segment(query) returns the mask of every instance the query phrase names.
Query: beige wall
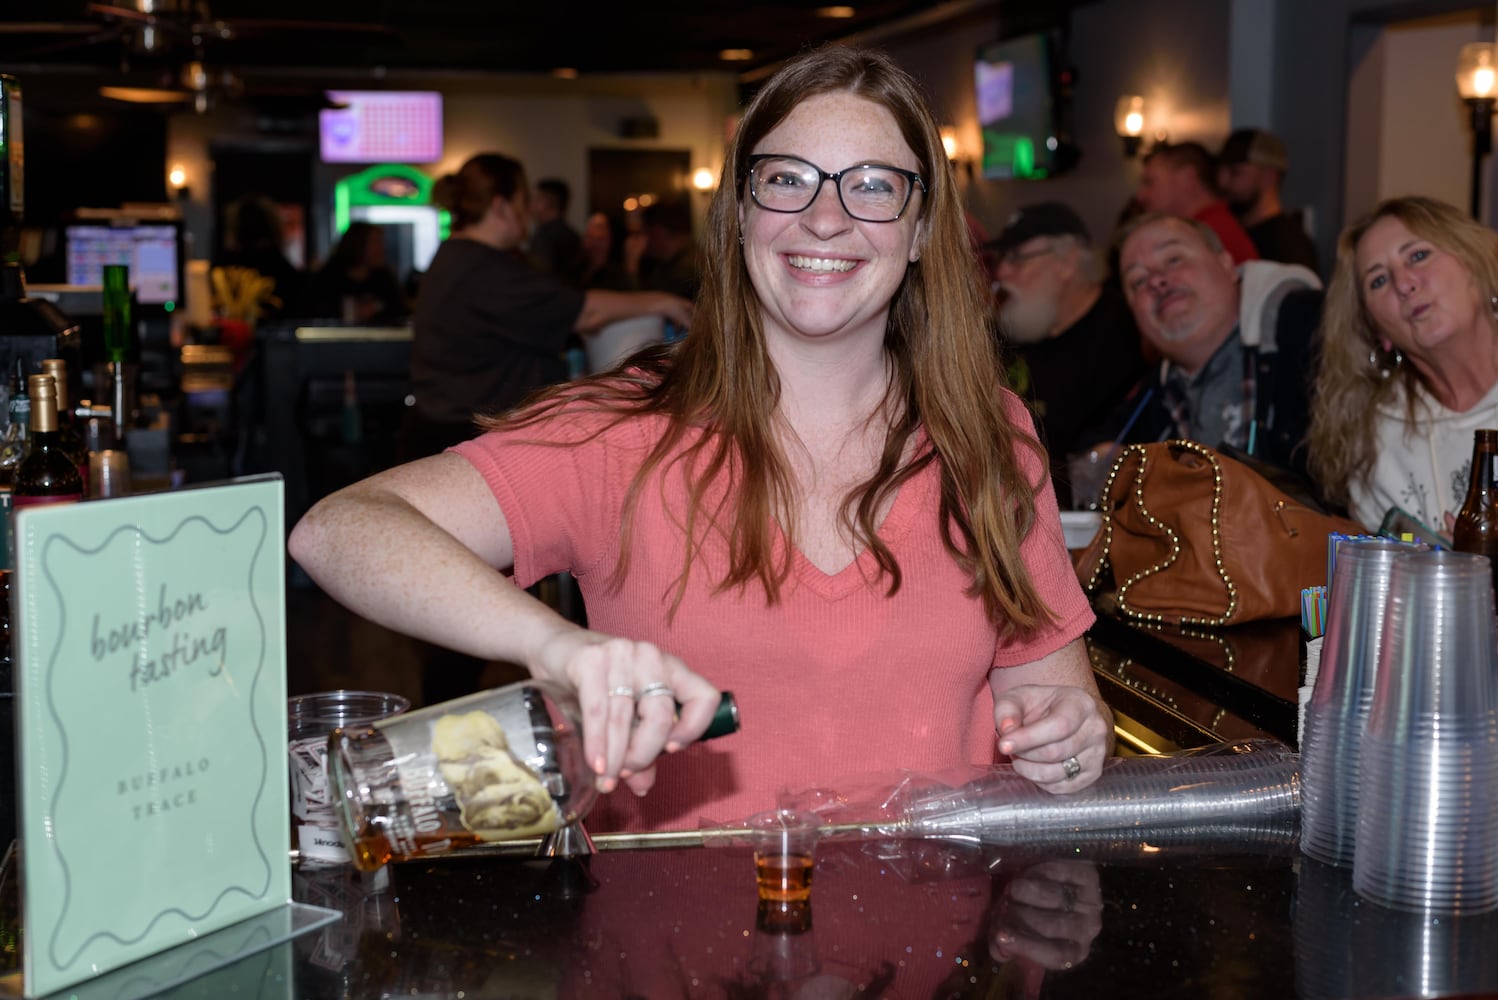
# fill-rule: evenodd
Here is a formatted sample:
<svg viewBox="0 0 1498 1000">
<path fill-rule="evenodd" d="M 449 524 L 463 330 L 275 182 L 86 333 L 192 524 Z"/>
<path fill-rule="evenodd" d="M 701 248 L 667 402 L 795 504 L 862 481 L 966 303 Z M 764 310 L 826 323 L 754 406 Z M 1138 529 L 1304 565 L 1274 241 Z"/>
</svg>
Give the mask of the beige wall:
<svg viewBox="0 0 1498 1000">
<path fill-rule="evenodd" d="M 1349 96 L 1344 214 L 1349 220 L 1371 208 L 1380 199 L 1407 194 L 1425 194 L 1465 208 L 1470 200 L 1471 138 L 1466 109 L 1456 91 L 1453 75 L 1460 48 L 1468 42 L 1491 40 L 1491 28 L 1483 28 L 1478 11 L 1473 11 L 1394 24 L 1383 30 L 1363 58 L 1352 67 Z"/>
<path fill-rule="evenodd" d="M 737 108 L 737 84 L 730 74 L 694 77 L 623 76 L 571 81 L 529 78 L 404 79 L 390 84 L 405 89 L 441 89 L 444 93 L 444 159 L 423 169 L 434 177 L 457 169 L 468 156 L 480 151 L 501 151 L 524 162 L 531 180 L 552 175 L 566 180 L 572 188 L 571 222 L 580 226 L 586 213 L 588 149 L 595 148 L 689 150 L 693 167 L 706 166 L 716 173 L 721 167 L 726 123 Z M 258 137 L 256 122 L 242 111 L 232 109 L 203 115 L 186 113 L 173 116 L 168 131 L 168 163 L 182 163 L 188 173 L 192 199 L 184 206 L 193 245 L 192 256 L 206 257 L 212 248 L 209 144 L 214 141 L 306 141 Z M 309 228 L 330 229 L 333 182 L 362 168 L 318 164 L 314 171 L 314 191 L 327 193 L 314 208 Z M 652 139 L 622 139 L 618 130 L 622 118 L 653 116 L 659 123 L 659 137 Z M 700 226 L 709 199 L 699 195 L 691 199 Z M 312 234 L 314 256 L 327 247 L 327 231 Z"/>
</svg>

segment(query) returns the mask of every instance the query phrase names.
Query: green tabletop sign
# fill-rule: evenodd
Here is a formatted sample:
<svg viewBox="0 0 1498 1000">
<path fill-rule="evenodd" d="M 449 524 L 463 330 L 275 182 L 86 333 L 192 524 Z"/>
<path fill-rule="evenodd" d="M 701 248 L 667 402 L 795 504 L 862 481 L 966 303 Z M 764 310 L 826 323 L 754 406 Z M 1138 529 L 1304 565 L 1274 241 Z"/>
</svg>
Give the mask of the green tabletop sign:
<svg viewBox="0 0 1498 1000">
<path fill-rule="evenodd" d="M 283 490 L 279 476 L 171 493 L 20 510 L 15 518 L 16 562 L 12 612 L 19 656 L 18 720 L 26 996 L 57 990 L 279 906 L 290 899 L 284 619 Z"/>
</svg>

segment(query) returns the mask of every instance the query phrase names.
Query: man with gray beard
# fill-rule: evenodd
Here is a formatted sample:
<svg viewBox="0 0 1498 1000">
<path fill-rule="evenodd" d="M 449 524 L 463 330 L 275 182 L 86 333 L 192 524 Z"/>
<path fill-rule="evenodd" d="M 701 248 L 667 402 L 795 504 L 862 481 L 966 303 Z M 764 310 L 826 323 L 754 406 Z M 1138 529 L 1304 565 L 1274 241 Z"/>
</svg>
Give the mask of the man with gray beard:
<svg viewBox="0 0 1498 1000">
<path fill-rule="evenodd" d="M 998 312 L 999 330 L 1011 386 L 1031 404 L 1043 442 L 1048 449 L 1058 502 L 1065 510 L 1073 501 L 1066 460 L 1073 452 L 1083 451 L 1107 435 L 1101 425 L 1145 371 L 1132 314 L 1115 286 L 1105 278 L 1104 266 L 1081 219 L 1068 206 L 1053 202 L 1024 207 L 1015 212 L 991 247 L 998 262 L 995 274 L 1001 301 Z"/>
</svg>

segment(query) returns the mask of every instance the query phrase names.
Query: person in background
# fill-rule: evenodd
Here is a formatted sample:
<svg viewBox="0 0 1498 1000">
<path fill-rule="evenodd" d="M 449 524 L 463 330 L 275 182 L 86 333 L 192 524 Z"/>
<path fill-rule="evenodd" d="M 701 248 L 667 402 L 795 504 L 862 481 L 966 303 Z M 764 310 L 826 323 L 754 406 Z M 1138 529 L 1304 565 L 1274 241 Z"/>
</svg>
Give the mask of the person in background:
<svg viewBox="0 0 1498 1000">
<path fill-rule="evenodd" d="M 642 797 L 606 795 L 589 815 L 589 829 L 696 827 L 701 816 L 735 818 L 775 805 L 777 789 L 823 787 L 839 770 L 928 769 L 1008 755 L 1017 772 L 1058 793 L 1095 781 L 1112 746 L 1111 715 L 1100 699 L 1081 639 L 1094 617 L 1070 564 L 1044 456 L 1022 401 L 997 387 L 1002 377 L 951 167 L 917 84 L 885 55 L 831 45 L 790 60 L 752 98 L 730 143 L 712 207 L 698 320 L 682 343 L 638 357 L 633 366 L 561 387 L 452 452 L 385 472 L 319 502 L 293 530 L 291 553 L 328 592 L 363 616 L 478 655 L 512 660 L 578 693 L 587 757 L 606 793 L 621 780 Z M 587 597 L 590 630 L 564 621 L 517 588 L 565 568 L 577 575 Z M 730 686 L 749 722 L 730 739 L 690 746 Z"/>
<path fill-rule="evenodd" d="M 528 251 L 533 261 L 542 271 L 577 283 L 582 265 L 582 250 L 580 234 L 567 222 L 566 215 L 570 201 L 570 189 L 564 181 L 554 178 L 546 178 L 537 182 L 532 211 L 534 226 L 529 238 Z"/>
<path fill-rule="evenodd" d="M 1450 518 L 1460 509 L 1466 493 L 1474 429 L 1498 426 L 1498 235 L 1454 207 L 1430 198 L 1413 196 L 1386 200 L 1341 233 L 1326 310 L 1309 440 L 1311 470 L 1331 501 L 1346 506 L 1353 518 L 1374 530 L 1395 506 L 1437 531 L 1450 531 Z"/>
<path fill-rule="evenodd" d="M 1258 258 L 1259 254 L 1244 228 L 1234 216 L 1217 188 L 1217 169 L 1211 154 L 1199 142 L 1163 143 L 1154 146 L 1143 160 L 1140 185 L 1136 194 L 1142 212 L 1162 214 L 1194 219 L 1210 227 L 1235 264 Z"/>
<path fill-rule="evenodd" d="M 685 326 L 691 319 L 691 304 L 678 296 L 656 292 L 621 292 L 602 289 L 580 290 L 534 268 L 521 251 L 529 229 L 529 196 L 522 165 L 496 152 L 471 157 L 456 174 L 443 178 L 433 196 L 452 214 L 453 235 L 442 244 L 424 276 L 414 312 L 411 366 L 411 401 L 401 431 L 403 461 L 431 455 L 476 434 L 475 414 L 496 414 L 514 406 L 534 390 L 566 379 L 562 355 L 569 333 L 591 334 L 611 322 L 646 315 L 661 315 Z"/>
<path fill-rule="evenodd" d="M 308 280 L 304 312 L 309 316 L 340 317 L 346 322 L 369 323 L 392 323 L 407 315 L 409 311 L 393 271 L 387 266 L 383 233 L 379 227 L 367 222 L 357 221 L 351 223 L 322 267 Z"/>
<path fill-rule="evenodd" d="M 1240 129 L 1230 135 L 1218 156 L 1218 180 L 1231 209 L 1243 225 L 1262 259 L 1298 264 L 1319 273 L 1316 250 L 1298 213 L 1287 213 L 1281 201 L 1281 189 L 1288 166 L 1288 155 L 1284 144 L 1276 135 L 1260 129 Z"/>
<path fill-rule="evenodd" d="M 673 200 L 655 201 L 640 211 L 643 236 L 643 256 L 639 261 L 638 281 L 642 288 L 668 292 L 695 300 L 701 285 L 697 245 L 692 232 L 690 209 L 685 203 Z"/>
<path fill-rule="evenodd" d="M 995 272 L 1000 290 L 999 333 L 1006 346 L 1005 359 L 1011 387 L 1030 402 L 1047 448 L 1058 501 L 1063 508 L 1071 506 L 1073 498 L 1067 465 L 1068 456 L 1099 441 L 1099 427 L 1144 373 L 1137 328 L 1117 286 L 1105 280 L 1104 264 L 1083 221 L 1064 203 L 1047 202 L 1021 208 L 1010 217 L 1000 236 L 989 245 L 998 262 Z"/>
<path fill-rule="evenodd" d="M 583 288 L 601 288 L 619 290 L 630 290 L 639 287 L 624 264 L 624 239 L 622 227 L 604 212 L 596 212 L 588 217 L 581 235 L 582 268 L 580 277 Z"/>
<path fill-rule="evenodd" d="M 498 153 L 472 156 L 457 173 L 440 180 L 433 195 L 451 214 L 453 233 L 439 248 L 423 278 L 413 317 L 409 400 L 397 435 L 397 457 L 401 462 L 436 454 L 477 434 L 476 415 L 502 413 L 539 388 L 564 381 L 569 376 L 564 352 L 573 333 L 589 336 L 614 321 L 647 315 L 662 315 L 685 326 L 691 320 L 691 303 L 666 293 L 576 289 L 559 278 L 538 271 L 521 250 L 529 229 L 529 195 L 522 164 Z M 475 689 L 486 661 L 434 647 L 423 648 L 423 701 L 432 704 Z"/>
<path fill-rule="evenodd" d="M 1147 376 L 1143 391 L 1123 403 L 1138 420 L 1117 417 L 1109 423 L 1132 423 L 1125 442 L 1185 438 L 1214 447 L 1228 446 L 1303 476 L 1313 341 L 1322 299 L 1318 277 L 1303 267 L 1253 260 L 1236 269 L 1211 228 L 1199 221 L 1148 213 L 1131 221 L 1119 236 L 1122 287 L 1141 334 L 1163 358 L 1158 372 Z"/>
<path fill-rule="evenodd" d="M 260 320 L 300 314 L 306 276 L 287 258 L 284 249 L 284 233 L 279 210 L 274 202 L 264 195 L 250 194 L 237 199 L 225 209 L 224 250 L 213 261 L 213 269 L 223 274 L 220 284 L 226 283 L 233 298 L 243 299 L 249 288 L 248 279 L 258 278 L 255 299 Z"/>
</svg>

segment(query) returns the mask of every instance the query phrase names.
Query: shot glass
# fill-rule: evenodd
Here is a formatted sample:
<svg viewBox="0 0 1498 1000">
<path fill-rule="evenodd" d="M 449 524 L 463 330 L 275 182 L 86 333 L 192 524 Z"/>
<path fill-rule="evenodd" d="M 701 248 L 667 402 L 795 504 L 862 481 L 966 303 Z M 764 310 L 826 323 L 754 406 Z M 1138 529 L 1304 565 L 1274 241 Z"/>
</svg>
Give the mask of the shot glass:
<svg viewBox="0 0 1498 1000">
<path fill-rule="evenodd" d="M 293 841 L 303 862 L 345 863 L 351 860 L 343 844 L 338 821 L 333 806 L 326 763 L 328 735 L 339 727 L 365 725 L 402 713 L 410 707 L 409 699 L 393 693 L 346 690 L 338 690 L 293 697 L 288 700 L 288 751 L 289 755 Z"/>
<path fill-rule="evenodd" d="M 810 898 L 814 866 L 814 856 L 821 829 L 820 819 L 814 814 L 784 809 L 756 814 L 748 822 L 753 849 L 759 900 L 772 903 L 803 902 Z"/>
</svg>

